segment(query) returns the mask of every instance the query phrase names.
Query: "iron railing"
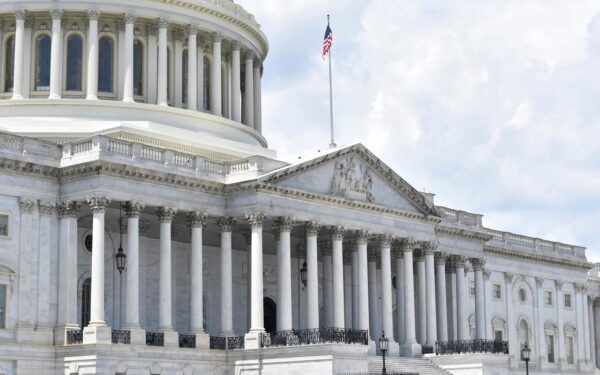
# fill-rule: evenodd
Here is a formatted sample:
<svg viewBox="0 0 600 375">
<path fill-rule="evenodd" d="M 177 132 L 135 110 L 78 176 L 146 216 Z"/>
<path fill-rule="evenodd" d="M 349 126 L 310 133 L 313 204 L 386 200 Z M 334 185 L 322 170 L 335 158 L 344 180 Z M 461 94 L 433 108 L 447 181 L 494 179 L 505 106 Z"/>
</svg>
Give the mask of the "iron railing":
<svg viewBox="0 0 600 375">
<path fill-rule="evenodd" d="M 317 344 L 324 343 L 336 343 L 355 344 L 368 345 L 368 330 L 360 330 L 340 328 L 321 328 L 319 329 L 306 329 L 270 332 L 266 332 L 262 338 L 261 347 L 291 346 Z"/>
<path fill-rule="evenodd" d="M 67 344 L 71 345 L 72 344 L 81 344 L 83 341 L 83 330 L 69 330 L 66 332 Z"/>
<path fill-rule="evenodd" d="M 421 349 L 423 355 L 424 354 L 433 354 L 434 352 L 434 347 L 432 346 L 427 346 L 423 345 Z"/>
<path fill-rule="evenodd" d="M 338 374 L 341 375 L 381 375 L 385 374 L 381 371 L 373 371 L 369 372 L 362 372 L 344 373 Z M 413 372 L 393 371 L 386 370 L 385 375 L 419 375 L 419 373 Z"/>
<path fill-rule="evenodd" d="M 164 333 L 160 332 L 146 332 L 146 345 L 149 346 L 164 346 Z"/>
<path fill-rule="evenodd" d="M 196 336 L 194 335 L 179 334 L 179 347 L 182 348 L 196 348 Z"/>
<path fill-rule="evenodd" d="M 129 330 L 112 330 L 111 333 L 111 342 L 114 344 L 130 344 L 131 342 L 131 335 Z"/>
<path fill-rule="evenodd" d="M 461 340 L 436 343 L 436 349 L 435 351 L 437 355 L 469 353 L 484 353 L 507 354 L 509 353 L 508 341 L 487 340 L 480 339 L 476 340 Z"/>
<path fill-rule="evenodd" d="M 229 350 L 244 349 L 244 336 L 223 337 L 219 336 L 211 336 L 209 346 L 210 344 L 210 349 L 223 350 Z"/>
</svg>

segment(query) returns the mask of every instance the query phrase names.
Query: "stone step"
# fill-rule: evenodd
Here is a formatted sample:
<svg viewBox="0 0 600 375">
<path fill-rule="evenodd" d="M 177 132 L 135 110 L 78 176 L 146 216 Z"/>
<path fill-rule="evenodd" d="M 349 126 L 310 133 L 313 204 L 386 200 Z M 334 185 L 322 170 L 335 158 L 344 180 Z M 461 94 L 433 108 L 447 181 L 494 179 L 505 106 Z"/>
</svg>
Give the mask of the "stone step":
<svg viewBox="0 0 600 375">
<path fill-rule="evenodd" d="M 389 371 L 406 372 L 417 373 L 420 375 L 450 375 L 450 373 L 435 365 L 426 358 L 389 357 L 386 357 L 386 369 Z M 382 372 L 382 356 L 369 356 L 369 372 Z"/>
</svg>

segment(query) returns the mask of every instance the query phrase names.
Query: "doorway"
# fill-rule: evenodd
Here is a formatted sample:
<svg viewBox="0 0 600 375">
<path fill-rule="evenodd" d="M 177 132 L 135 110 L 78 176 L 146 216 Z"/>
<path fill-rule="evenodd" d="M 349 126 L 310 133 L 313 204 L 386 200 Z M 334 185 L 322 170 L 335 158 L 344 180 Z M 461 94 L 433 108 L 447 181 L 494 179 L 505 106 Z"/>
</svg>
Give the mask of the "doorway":
<svg viewBox="0 0 600 375">
<path fill-rule="evenodd" d="M 275 332 L 277 329 L 277 307 L 275 302 L 271 298 L 265 297 L 263 306 L 264 316 L 264 327 L 267 332 Z"/>
</svg>

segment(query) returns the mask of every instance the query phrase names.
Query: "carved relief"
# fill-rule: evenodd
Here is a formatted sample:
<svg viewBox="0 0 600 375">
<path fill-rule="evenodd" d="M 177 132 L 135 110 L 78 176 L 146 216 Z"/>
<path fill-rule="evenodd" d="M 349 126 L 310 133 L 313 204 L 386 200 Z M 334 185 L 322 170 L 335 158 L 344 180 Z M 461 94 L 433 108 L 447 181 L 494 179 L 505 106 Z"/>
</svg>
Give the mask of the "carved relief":
<svg viewBox="0 0 600 375">
<path fill-rule="evenodd" d="M 338 161 L 335 165 L 332 181 L 331 194 L 344 196 L 350 199 L 361 200 L 371 202 L 375 200 L 372 192 L 373 184 L 373 179 L 367 168 L 360 165 L 360 172 L 357 168 L 357 164 L 352 155 L 344 161 Z"/>
</svg>

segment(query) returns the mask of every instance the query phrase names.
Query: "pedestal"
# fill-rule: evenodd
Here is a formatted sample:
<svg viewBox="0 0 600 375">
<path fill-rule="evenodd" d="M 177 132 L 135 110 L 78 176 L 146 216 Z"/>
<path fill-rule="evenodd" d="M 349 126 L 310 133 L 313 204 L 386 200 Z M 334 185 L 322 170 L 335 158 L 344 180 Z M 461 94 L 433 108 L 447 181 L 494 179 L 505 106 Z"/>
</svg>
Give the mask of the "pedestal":
<svg viewBox="0 0 600 375">
<path fill-rule="evenodd" d="M 136 328 L 129 328 L 130 334 L 130 344 L 133 345 L 140 345 L 145 346 L 146 344 L 146 332 L 144 329 Z"/>
<path fill-rule="evenodd" d="M 245 336 L 245 349 L 257 349 L 261 348 L 262 338 L 263 332 L 265 331 L 249 331 Z"/>
<path fill-rule="evenodd" d="M 179 334 L 176 332 L 172 330 L 167 330 L 169 331 L 163 331 L 164 337 L 164 347 L 171 347 L 178 348 L 179 346 Z"/>
<path fill-rule="evenodd" d="M 400 346 L 400 356 L 405 357 L 421 357 L 422 355 L 422 350 L 421 345 L 415 342 L 416 343 L 405 343 L 401 345 Z"/>
<path fill-rule="evenodd" d="M 15 328 L 15 338 L 18 343 L 34 343 L 34 325 L 29 323 L 18 322 Z"/>
<path fill-rule="evenodd" d="M 400 344 L 394 341 L 389 341 L 389 345 L 388 352 L 387 352 L 390 357 L 393 356 L 399 356 L 400 354 Z"/>
<path fill-rule="evenodd" d="M 111 344 L 111 330 L 109 326 L 103 325 L 89 325 L 83 329 L 83 344 Z"/>
<path fill-rule="evenodd" d="M 368 346 L 368 354 L 371 355 L 376 355 L 377 353 L 377 343 L 370 338 L 369 337 Z"/>
<path fill-rule="evenodd" d="M 210 337 L 208 334 L 204 333 L 197 333 L 196 335 L 195 333 L 196 341 L 196 348 L 199 349 L 208 349 L 210 346 Z"/>
<path fill-rule="evenodd" d="M 76 330 L 80 330 L 80 327 L 76 324 L 65 324 L 67 325 L 62 325 L 58 326 L 53 330 L 54 338 L 54 345 L 57 346 L 62 346 L 67 345 L 67 332 L 70 331 Z"/>
</svg>

